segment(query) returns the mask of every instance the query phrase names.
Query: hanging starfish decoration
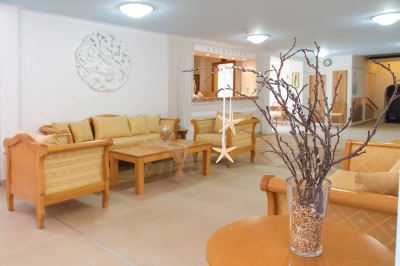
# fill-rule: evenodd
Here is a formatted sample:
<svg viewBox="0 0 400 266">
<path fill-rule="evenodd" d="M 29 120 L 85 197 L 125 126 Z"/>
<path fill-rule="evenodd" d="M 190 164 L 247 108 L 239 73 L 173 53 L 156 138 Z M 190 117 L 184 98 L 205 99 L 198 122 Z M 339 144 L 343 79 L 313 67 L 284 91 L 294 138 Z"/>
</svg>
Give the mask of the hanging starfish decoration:
<svg viewBox="0 0 400 266">
<path fill-rule="evenodd" d="M 225 124 L 224 125 L 219 132 L 223 132 L 222 131 L 227 129 L 230 128 L 233 135 L 237 135 L 236 134 L 235 124 L 237 124 L 244 120 L 242 119 L 234 119 L 234 117 L 232 109 L 232 100 L 230 96 L 229 101 L 229 110 L 228 119 L 218 115 L 218 118 L 222 120 L 225 120 Z"/>
<path fill-rule="evenodd" d="M 212 149 L 220 154 L 216 162 L 217 164 L 222 158 L 226 157 L 229 161 L 231 161 L 233 164 L 234 162 L 230 155 L 229 156 L 229 152 L 230 152 L 237 148 L 235 147 L 227 148 L 223 146 L 222 148 L 215 148 L 213 147 Z"/>
<path fill-rule="evenodd" d="M 230 152 L 237 148 L 235 147 L 226 148 L 226 138 L 225 140 L 226 133 L 226 120 L 227 122 L 226 115 L 226 102 L 225 89 L 223 89 L 224 94 L 223 95 L 223 106 L 222 117 L 226 119 L 222 119 L 222 131 L 221 148 L 215 148 L 213 147 L 212 149 L 220 154 L 216 162 L 217 163 L 225 157 L 230 161 L 233 163 L 235 163 L 229 154 L 229 152 Z"/>
</svg>

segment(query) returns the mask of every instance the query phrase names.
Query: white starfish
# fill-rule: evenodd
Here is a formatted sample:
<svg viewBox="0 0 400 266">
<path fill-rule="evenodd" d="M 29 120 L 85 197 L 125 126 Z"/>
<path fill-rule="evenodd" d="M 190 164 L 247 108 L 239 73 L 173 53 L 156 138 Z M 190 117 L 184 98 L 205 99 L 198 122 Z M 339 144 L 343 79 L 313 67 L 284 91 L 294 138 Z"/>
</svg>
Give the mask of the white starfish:
<svg viewBox="0 0 400 266">
<path fill-rule="evenodd" d="M 216 162 L 217 164 L 222 158 L 226 157 L 229 161 L 231 161 L 233 164 L 234 162 L 230 155 L 229 156 L 229 152 L 230 152 L 237 148 L 235 147 L 233 147 L 227 148 L 223 146 L 222 148 L 217 148 L 213 147 L 212 149 L 220 154 Z"/>
<path fill-rule="evenodd" d="M 218 131 L 221 132 L 226 129 L 230 128 L 233 134 L 233 135 L 237 135 L 236 134 L 235 124 L 237 124 L 244 120 L 242 119 L 234 119 L 233 114 L 234 113 L 230 112 L 228 118 L 225 118 L 225 122 L 224 126 Z M 218 115 L 218 118 L 222 120 L 224 119 L 222 116 Z"/>
</svg>

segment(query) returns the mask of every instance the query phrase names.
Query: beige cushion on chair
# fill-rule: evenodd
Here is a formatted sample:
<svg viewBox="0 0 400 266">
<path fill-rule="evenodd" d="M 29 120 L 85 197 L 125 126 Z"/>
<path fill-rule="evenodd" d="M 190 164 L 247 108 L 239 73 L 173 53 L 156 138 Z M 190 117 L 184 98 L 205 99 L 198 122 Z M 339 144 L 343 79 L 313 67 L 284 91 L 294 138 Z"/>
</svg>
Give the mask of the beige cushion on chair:
<svg viewBox="0 0 400 266">
<path fill-rule="evenodd" d="M 205 133 L 203 134 L 198 134 L 196 140 L 199 141 L 203 141 L 209 143 L 214 147 L 220 147 L 222 144 L 222 137 L 221 133 Z"/>
<path fill-rule="evenodd" d="M 356 172 L 339 169 L 334 172 L 328 179 L 332 181 L 332 187 L 340 189 L 353 190 L 354 190 L 354 185 L 355 175 L 358 173 Z"/>
<path fill-rule="evenodd" d="M 91 141 L 94 139 L 89 120 L 84 120 L 82 121 L 70 122 L 69 125 L 75 143 L 85 142 L 87 141 Z"/>
<path fill-rule="evenodd" d="M 47 146 L 55 145 L 59 144 L 59 140 L 57 135 L 55 134 L 47 135 L 35 134 L 25 131 L 20 131 L 16 133 L 19 134 L 24 134 L 29 136 L 36 142 L 40 144 L 43 144 Z"/>
<path fill-rule="evenodd" d="M 132 135 L 129 128 L 127 116 L 117 116 L 113 117 L 92 117 L 94 127 L 95 135 L 95 139 L 97 140 L 110 138 L 123 137 L 127 137 Z"/>
<path fill-rule="evenodd" d="M 355 176 L 355 190 L 376 193 L 389 195 L 398 197 L 399 176 L 399 172 L 378 172 L 374 173 L 357 173 Z"/>
<path fill-rule="evenodd" d="M 128 118 L 129 125 L 132 135 L 138 135 L 149 134 L 150 132 L 147 121 L 147 119 L 146 115 L 136 115 L 138 116 L 133 116 Z"/>
<path fill-rule="evenodd" d="M 150 132 L 151 133 L 159 133 L 160 127 L 160 115 L 150 116 L 152 115 L 147 115 L 146 117 L 148 128 L 148 129 Z M 172 128 L 171 130 L 173 130 Z"/>
<path fill-rule="evenodd" d="M 235 112 L 233 115 L 234 119 L 240 119 L 247 120 L 252 118 L 252 113 L 243 113 Z M 221 116 L 222 118 L 222 112 L 217 112 L 217 115 L 215 123 L 215 132 L 218 133 L 222 128 L 222 119 L 217 116 Z M 226 113 L 226 117 L 228 118 L 228 113 Z"/>
</svg>

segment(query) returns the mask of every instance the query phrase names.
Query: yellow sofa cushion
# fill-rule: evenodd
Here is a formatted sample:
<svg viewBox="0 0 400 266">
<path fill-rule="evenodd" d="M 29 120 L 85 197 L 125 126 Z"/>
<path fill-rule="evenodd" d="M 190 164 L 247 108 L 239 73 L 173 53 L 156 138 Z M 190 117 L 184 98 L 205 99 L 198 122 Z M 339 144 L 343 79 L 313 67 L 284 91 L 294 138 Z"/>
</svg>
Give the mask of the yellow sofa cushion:
<svg viewBox="0 0 400 266">
<path fill-rule="evenodd" d="M 378 172 L 374 173 L 357 173 L 355 176 L 355 190 L 362 191 L 382 194 L 394 196 L 398 197 L 399 177 L 399 172 Z"/>
<path fill-rule="evenodd" d="M 55 129 L 61 130 L 65 130 L 69 133 L 71 133 L 71 131 L 69 127 L 68 123 L 62 123 L 54 122 L 53 124 L 52 122 L 52 127 Z"/>
<path fill-rule="evenodd" d="M 235 112 L 233 115 L 233 119 L 240 119 L 247 120 L 252 118 L 252 113 L 243 113 Z M 222 112 L 217 112 L 217 115 L 215 123 L 215 132 L 218 133 L 222 128 L 222 119 L 217 116 L 221 116 L 222 118 Z M 228 118 L 228 113 L 226 113 L 226 118 Z"/>
<path fill-rule="evenodd" d="M 114 117 L 92 117 L 94 127 L 95 135 L 95 139 L 97 140 L 110 138 L 123 137 L 127 137 L 132 135 L 129 128 L 127 116 L 118 116 Z"/>
<path fill-rule="evenodd" d="M 159 133 L 149 133 L 151 134 L 139 135 L 129 137 L 125 137 L 113 138 L 113 147 L 112 145 L 111 149 L 116 149 L 126 147 L 130 145 L 135 145 L 140 144 L 147 141 L 157 140 L 161 140 L 160 139 Z"/>
<path fill-rule="evenodd" d="M 43 144 L 47 146 L 55 145 L 60 144 L 60 142 L 57 135 L 56 134 L 46 135 L 36 134 L 25 131 L 20 131 L 16 133 L 19 134 L 24 134 L 29 136 L 36 142 L 40 144 Z"/>
<path fill-rule="evenodd" d="M 160 115 L 147 115 L 146 117 L 148 128 L 148 129 L 150 132 L 151 133 L 159 133 L 160 127 Z"/>
<path fill-rule="evenodd" d="M 69 126 L 75 143 L 78 143 L 87 141 L 91 141 L 94 139 L 89 120 L 85 120 L 81 121 L 69 122 Z"/>
<path fill-rule="evenodd" d="M 147 121 L 147 119 L 146 115 L 136 115 L 138 116 L 133 116 L 128 118 L 129 125 L 132 135 L 140 135 L 149 134 L 150 132 Z"/>
<path fill-rule="evenodd" d="M 330 179 L 332 183 L 332 187 L 342 189 L 350 190 L 354 190 L 354 185 L 355 175 L 358 173 L 356 172 L 339 169 L 334 172 L 329 178 Z"/>
</svg>

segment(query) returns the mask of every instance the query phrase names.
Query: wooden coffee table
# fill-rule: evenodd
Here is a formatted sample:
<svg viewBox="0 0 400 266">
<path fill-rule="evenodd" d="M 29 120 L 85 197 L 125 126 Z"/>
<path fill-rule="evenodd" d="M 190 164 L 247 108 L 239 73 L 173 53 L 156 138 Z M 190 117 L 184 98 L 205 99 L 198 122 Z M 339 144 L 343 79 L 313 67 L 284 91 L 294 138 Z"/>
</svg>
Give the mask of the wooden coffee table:
<svg viewBox="0 0 400 266">
<path fill-rule="evenodd" d="M 372 265 L 377 266 L 381 265 L 390 266 L 394 265 L 394 255 L 389 249 L 372 237 L 358 232 L 352 228 L 336 224 L 328 220 L 324 224 L 322 239 L 323 245 L 323 250 L 321 256 L 313 258 L 306 258 L 297 256 L 289 250 L 289 233 L 288 216 L 271 215 L 271 216 L 254 217 L 238 221 L 227 225 L 215 232 L 208 241 L 207 248 L 207 258 L 210 266 L 235 266 L 250 265 L 254 266 L 307 265 L 358 265 L 367 266 Z"/>
<path fill-rule="evenodd" d="M 170 149 L 161 145 L 136 145 L 113 150 L 109 152 L 110 166 L 110 182 L 112 186 L 118 183 L 118 161 L 126 161 L 135 164 L 135 194 L 144 194 L 144 163 L 152 162 L 169 158 L 172 158 Z M 206 176 L 210 174 L 211 145 L 210 143 L 198 142 L 187 140 L 178 140 L 170 142 L 175 143 L 186 148 L 187 154 L 202 152 L 203 154 L 203 159 L 202 174 Z"/>
</svg>

